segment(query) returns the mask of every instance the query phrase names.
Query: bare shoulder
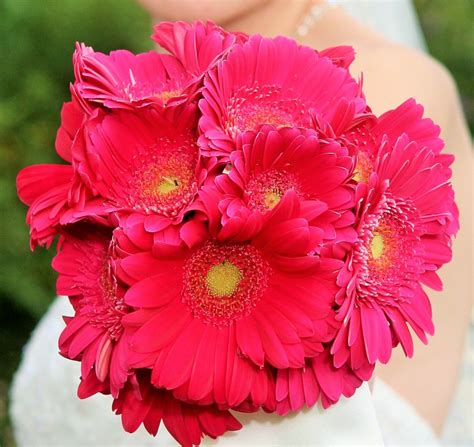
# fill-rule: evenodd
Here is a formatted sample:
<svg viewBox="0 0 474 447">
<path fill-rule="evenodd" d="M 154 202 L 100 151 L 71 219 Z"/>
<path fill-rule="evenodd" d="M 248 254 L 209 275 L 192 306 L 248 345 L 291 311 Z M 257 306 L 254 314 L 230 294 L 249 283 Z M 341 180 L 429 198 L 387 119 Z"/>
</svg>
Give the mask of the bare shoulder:
<svg viewBox="0 0 474 447">
<path fill-rule="evenodd" d="M 383 41 L 356 46 L 357 57 L 351 72 L 355 75 L 363 71 L 365 89 L 368 100 L 376 113 L 395 107 L 406 99 L 412 97 L 425 106 L 426 112 L 432 119 L 443 127 L 448 121 L 457 101 L 457 89 L 453 78 L 447 69 L 439 62 L 430 56 L 414 49 Z"/>
</svg>

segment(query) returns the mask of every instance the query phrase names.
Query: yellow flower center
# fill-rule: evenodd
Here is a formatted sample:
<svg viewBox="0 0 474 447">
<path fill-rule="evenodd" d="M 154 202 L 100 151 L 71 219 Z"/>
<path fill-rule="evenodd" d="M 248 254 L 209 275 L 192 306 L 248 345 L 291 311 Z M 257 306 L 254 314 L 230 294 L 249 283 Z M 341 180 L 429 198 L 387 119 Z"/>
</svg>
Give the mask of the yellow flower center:
<svg viewBox="0 0 474 447">
<path fill-rule="evenodd" d="M 363 181 L 363 178 L 360 172 L 361 171 L 356 170 L 355 172 L 354 170 L 353 178 L 355 181 L 359 183 Z"/>
<path fill-rule="evenodd" d="M 353 179 L 357 182 L 362 182 L 367 183 L 371 174 L 372 170 L 372 164 L 370 160 L 367 155 L 362 152 L 358 153 L 357 163 L 353 175 Z"/>
<path fill-rule="evenodd" d="M 376 233 L 373 237 L 370 245 L 372 256 L 375 260 L 376 259 L 380 258 L 383 254 L 385 245 L 383 236 L 380 234 Z"/>
<path fill-rule="evenodd" d="M 180 182 L 179 178 L 175 177 L 171 177 L 163 176 L 158 183 L 156 188 L 158 193 L 161 195 L 165 195 L 175 191 L 176 190 L 180 187 Z"/>
<path fill-rule="evenodd" d="M 206 276 L 206 284 L 210 294 L 219 297 L 227 297 L 232 295 L 237 289 L 242 278 L 242 273 L 235 265 L 227 261 L 215 265 L 210 268 Z"/>
<path fill-rule="evenodd" d="M 163 91 L 155 94 L 154 96 L 162 100 L 165 105 L 167 103 L 169 99 L 179 96 L 181 92 L 177 90 L 175 91 Z"/>
<path fill-rule="evenodd" d="M 263 123 L 271 125 L 275 127 L 289 127 L 292 125 L 290 117 L 287 117 L 284 112 L 277 108 L 269 107 L 266 108 L 262 107 L 255 110 L 253 114 L 249 113 L 247 117 L 247 129 L 252 129 L 257 127 Z"/>
<path fill-rule="evenodd" d="M 273 209 L 279 202 L 281 198 L 279 194 L 274 191 L 269 191 L 265 193 L 264 198 L 264 203 L 265 207 L 269 210 Z"/>
</svg>

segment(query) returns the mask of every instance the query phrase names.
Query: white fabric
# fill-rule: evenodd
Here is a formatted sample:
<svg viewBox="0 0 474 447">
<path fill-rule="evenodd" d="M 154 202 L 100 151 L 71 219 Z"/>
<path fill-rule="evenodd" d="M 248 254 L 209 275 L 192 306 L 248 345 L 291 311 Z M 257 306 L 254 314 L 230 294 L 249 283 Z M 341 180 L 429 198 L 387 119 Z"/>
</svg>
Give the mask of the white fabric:
<svg viewBox="0 0 474 447">
<path fill-rule="evenodd" d="M 457 388 L 451 408 L 442 435 L 442 441 L 443 445 L 474 446 L 474 414 L 473 410 L 474 396 L 474 308 L 471 315 L 471 322 L 469 334 L 465 347 L 464 360 L 462 364 Z"/>
<path fill-rule="evenodd" d="M 177 445 L 162 425 L 155 440 L 142 428 L 134 434 L 127 434 L 121 427 L 120 418 L 111 412 L 111 397 L 97 395 L 85 400 L 79 400 L 75 395 L 80 373 L 78 363 L 66 360 L 57 354 L 57 339 L 64 325 L 61 315 L 72 315 L 72 310 L 66 298 L 57 298 L 35 330 L 24 351 L 24 358 L 13 382 L 11 393 L 11 413 L 14 431 L 18 446 L 71 446 L 112 445 L 116 446 L 135 445 Z M 369 390 L 366 384 L 350 399 L 344 399 L 337 405 L 327 410 L 316 408 L 285 418 L 263 413 L 256 415 L 237 414 L 244 425 L 243 429 L 234 433 L 229 433 L 215 441 L 206 439 L 203 445 L 229 446 L 234 445 L 311 445 L 315 446 L 348 445 L 379 446 L 383 444 Z"/>
<path fill-rule="evenodd" d="M 374 383 L 372 394 L 373 402 L 375 406 L 377 417 L 383 435 L 383 439 L 386 446 L 408 445 L 419 446 L 437 446 L 442 445 L 429 425 L 414 409 L 411 405 L 402 399 L 387 385 L 383 381 L 376 379 Z"/>
</svg>

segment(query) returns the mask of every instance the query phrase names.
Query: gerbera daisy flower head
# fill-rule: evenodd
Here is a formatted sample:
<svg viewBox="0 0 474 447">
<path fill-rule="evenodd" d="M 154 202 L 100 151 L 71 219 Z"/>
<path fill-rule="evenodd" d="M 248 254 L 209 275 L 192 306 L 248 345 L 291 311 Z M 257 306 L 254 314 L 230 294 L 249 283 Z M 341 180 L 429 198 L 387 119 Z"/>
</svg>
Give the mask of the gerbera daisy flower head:
<svg viewBox="0 0 474 447">
<path fill-rule="evenodd" d="M 26 222 L 30 227 L 30 246 L 32 250 L 38 245 L 49 247 L 57 234 L 60 219 L 62 214 L 67 207 L 67 203 L 73 180 L 73 169 L 71 165 L 50 164 L 46 165 L 35 165 L 29 166 L 21 170 L 17 177 L 17 187 L 18 195 L 23 203 L 29 207 L 27 214 Z"/>
<path fill-rule="evenodd" d="M 81 375 L 88 383 L 83 385 L 83 389 L 88 389 L 96 382 L 87 378 L 90 374 L 94 375 L 104 388 L 116 395 L 128 377 L 127 355 L 128 343 L 121 321 L 124 315 L 130 310 L 123 300 L 125 289 L 115 274 L 115 265 L 114 242 L 111 229 L 83 224 L 76 224 L 64 233 L 58 247 L 58 253 L 53 260 L 52 266 L 58 272 L 57 289 L 58 295 L 68 295 L 76 313 L 73 317 L 65 317 L 66 327 L 59 338 L 59 347 L 62 355 L 73 360 L 81 360 Z"/>
<path fill-rule="evenodd" d="M 88 221 L 101 225 L 109 225 L 109 216 L 104 216 L 101 201 L 94 198 L 92 192 L 85 187 L 69 165 L 52 165 L 35 165 L 22 169 L 17 178 L 17 184 L 18 194 L 21 199 L 29 208 L 26 221 L 30 228 L 30 246 L 33 251 L 38 245 L 49 247 L 61 231 L 63 226 L 82 220 L 85 215 Z"/>
<path fill-rule="evenodd" d="M 350 210 L 353 206 L 353 193 L 347 182 L 351 175 L 352 159 L 345 148 L 338 145 L 321 142 L 315 130 L 294 128 L 277 128 L 266 124 L 256 131 L 247 131 L 237 137 L 236 151 L 231 154 L 229 172 L 218 177 L 215 181 L 225 196 L 218 206 L 223 214 L 223 222 L 229 231 L 234 227 L 239 230 L 240 236 L 243 240 L 249 238 L 249 231 L 258 231 L 262 224 L 257 222 L 269 217 L 271 213 L 288 191 L 292 191 L 297 195 L 301 202 L 308 220 L 322 229 L 321 240 L 334 240 L 339 229 L 339 239 L 352 240 L 354 235 L 350 228 L 354 218 Z"/>
<path fill-rule="evenodd" d="M 440 127 L 429 118 L 424 117 L 424 107 L 416 102 L 412 97 L 394 109 L 386 112 L 379 117 L 373 131 L 376 136 L 380 138 L 385 135 L 393 146 L 399 137 L 403 134 L 407 135 L 410 141 L 416 141 L 421 148 L 427 147 L 436 154 L 440 153 L 444 146 L 444 142 L 440 137 Z"/>
<path fill-rule="evenodd" d="M 211 21 L 196 21 L 192 23 L 179 22 L 162 22 L 155 25 L 152 39 L 163 48 L 168 51 L 181 62 L 188 72 L 197 77 L 201 75 L 226 55 L 227 52 L 235 45 L 244 43 L 249 37 L 244 33 L 236 32 L 228 32 Z"/>
<path fill-rule="evenodd" d="M 336 67 L 329 58 L 322 57 L 309 47 L 300 46 L 293 40 L 283 37 L 271 39 L 257 35 L 252 37 L 243 45 L 234 47 L 227 57 L 205 76 L 204 81 L 203 98 L 199 103 L 202 114 L 199 124 L 201 133 L 200 142 L 204 154 L 226 157 L 234 150 L 236 135 L 248 130 L 254 130 L 264 124 L 269 124 L 278 127 L 310 127 L 312 113 L 316 113 L 324 115 L 330 111 L 339 98 L 358 99 L 358 109 L 365 109 L 365 104 L 359 86 L 346 69 Z"/>
<path fill-rule="evenodd" d="M 423 107 L 413 99 L 409 99 L 399 106 L 392 110 L 386 112 L 377 118 L 371 114 L 366 115 L 367 119 L 362 116 L 362 121 L 339 133 L 339 140 L 354 154 L 355 164 L 353 177 L 356 182 L 368 182 L 371 174 L 375 168 L 379 150 L 385 139 L 390 145 L 394 145 L 399 137 L 404 133 L 412 141 L 416 141 L 420 148 L 427 147 L 438 155 L 444 146 L 443 140 L 439 137 L 440 129 L 431 119 L 423 117 Z"/>
<path fill-rule="evenodd" d="M 183 446 L 192 446 L 200 444 L 203 436 L 207 436 L 214 439 L 228 431 L 238 431 L 242 426 L 236 418 L 227 410 L 219 410 L 216 405 L 195 405 L 183 402 L 173 397 L 171 392 L 153 387 L 150 383 L 150 373 L 146 370 L 138 370 L 129 379 L 113 403 L 113 411 L 121 416 L 123 427 L 127 432 L 132 433 L 138 429 L 142 424 L 149 433 L 155 437 L 162 422 L 170 434 Z"/>
<path fill-rule="evenodd" d="M 74 98 L 71 102 L 65 103 L 62 110 L 62 121 L 56 137 L 56 148 L 58 155 L 68 164 L 39 164 L 26 167 L 19 172 L 16 180 L 18 196 L 22 202 L 29 206 L 27 214 L 27 222 L 30 227 L 30 245 L 33 250 L 37 245 L 49 247 L 63 226 L 85 219 L 100 225 L 108 225 L 109 217 L 106 209 L 103 205 L 104 200 L 99 197 L 83 180 L 79 174 L 80 168 L 77 161 L 81 159 L 78 155 L 83 151 L 83 139 L 87 132 L 87 123 L 91 124 Z M 93 117 L 98 117 L 94 111 Z"/>
<path fill-rule="evenodd" d="M 372 364 L 378 360 L 385 363 L 390 359 L 392 347 L 400 342 L 407 356 L 413 356 L 413 344 L 407 323 L 423 342 L 427 342 L 426 334 L 432 335 L 434 330 L 429 299 L 423 289 L 422 284 L 440 291 L 442 286 L 436 270 L 451 259 L 451 238 L 458 228 L 453 192 L 449 182 L 451 171 L 449 166 L 453 159 L 450 155 L 439 154 L 427 146 L 421 147 L 404 134 L 392 145 L 386 140 L 379 152 L 375 170 L 367 184 L 359 184 L 356 191 L 356 226 L 358 237 L 337 280 L 343 288 L 338 296 L 338 317 L 343 323 L 332 348 L 337 364 L 343 364 L 350 357 L 353 367 L 367 361 Z"/>
<path fill-rule="evenodd" d="M 86 202 L 92 199 L 92 194 L 81 182 L 72 165 L 73 147 L 76 137 L 84 122 L 85 117 L 84 112 L 75 99 L 64 104 L 61 111 L 61 125 L 57 132 L 55 144 L 56 152 L 68 164 L 39 164 L 26 167 L 19 172 L 16 180 L 18 196 L 23 203 L 29 206 L 26 220 L 30 228 L 30 245 L 33 250 L 37 245 L 49 247 L 59 231 L 60 226 L 75 221 L 74 211 L 84 207 Z"/>
<path fill-rule="evenodd" d="M 152 381 L 155 386 L 184 392 L 188 400 L 210 399 L 220 404 L 233 406 L 260 395 L 261 405 L 265 403 L 269 379 L 262 369 L 267 363 L 278 368 L 303 367 L 306 353 L 320 350 L 322 341 L 327 341 L 330 329 L 325 318 L 333 313 L 332 306 L 336 290 L 334 272 L 342 264 L 338 261 L 307 256 L 314 246 L 319 234 L 318 230 L 309 226 L 307 220 L 300 217 L 299 201 L 294 194 L 287 194 L 273 216 L 252 240 L 244 242 L 203 233 L 192 249 L 183 249 L 181 255 L 170 258 L 155 256 L 151 252 L 128 256 L 121 262 L 121 269 L 127 273 L 126 280 L 132 284 L 125 297 L 126 303 L 138 310 L 125 318 L 125 323 L 135 329 L 131 342 L 131 362 L 134 367 L 153 368 Z"/>
<path fill-rule="evenodd" d="M 178 114 L 149 109 L 138 112 L 118 111 L 113 114 L 102 114 L 87 123 L 82 152 L 77 154 L 78 169 L 84 182 L 97 194 L 104 199 L 103 209 L 109 212 L 140 213 L 148 216 L 146 225 L 149 230 L 159 231 L 175 221 L 180 222 L 196 195 L 199 187 L 205 180 L 208 170 L 200 163 L 194 128 L 196 115 L 194 106 L 190 105 L 180 110 Z"/>
<path fill-rule="evenodd" d="M 354 161 L 353 177 L 354 183 L 368 182 L 371 174 L 374 170 L 380 148 L 385 139 L 393 145 L 402 134 L 406 134 L 410 140 L 416 141 L 420 147 L 428 147 L 436 153 L 440 152 L 444 145 L 443 141 L 439 137 L 440 129 L 431 119 L 423 117 L 423 107 L 413 99 L 409 99 L 396 108 L 376 117 L 368 107 L 363 111 L 357 112 L 357 103 L 342 97 L 328 115 L 324 117 L 313 113 L 312 120 L 312 127 L 317 131 L 319 138 L 323 141 L 331 141 L 336 142 L 346 148 L 353 157 Z"/>
<path fill-rule="evenodd" d="M 89 111 L 100 105 L 113 109 L 130 109 L 147 106 L 170 107 L 179 105 L 187 101 L 194 93 L 197 87 L 192 77 L 177 59 L 170 55 L 160 54 L 154 51 L 138 54 L 134 54 L 126 50 L 113 51 L 108 55 L 100 52 L 96 52 L 90 47 L 78 43 L 73 57 L 74 69 L 76 80 L 73 86 L 74 93 L 82 102 L 85 110 Z"/>
</svg>

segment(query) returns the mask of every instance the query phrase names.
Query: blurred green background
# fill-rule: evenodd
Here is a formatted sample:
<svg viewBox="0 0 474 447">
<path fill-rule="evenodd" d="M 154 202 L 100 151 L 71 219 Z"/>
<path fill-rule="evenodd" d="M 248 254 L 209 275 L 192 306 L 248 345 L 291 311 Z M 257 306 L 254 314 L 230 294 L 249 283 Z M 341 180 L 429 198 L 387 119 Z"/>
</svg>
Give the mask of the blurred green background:
<svg viewBox="0 0 474 447">
<path fill-rule="evenodd" d="M 131 0 L 0 0 L 0 169 L 2 174 L 0 178 L 0 329 L 0 446 L 14 446 L 7 415 L 7 391 L 12 375 L 18 364 L 22 347 L 34 326 L 54 296 L 54 275 L 49 265 L 53 253 L 40 249 L 33 253 L 28 252 L 28 231 L 24 224 L 25 209 L 16 198 L 15 175 L 26 164 L 55 162 L 53 146 L 61 105 L 69 97 L 68 84 L 73 78 L 71 56 L 75 41 L 83 41 L 102 52 L 122 47 L 137 52 L 151 48 L 149 17 Z M 474 34 L 471 27 L 474 22 L 474 0 L 414 0 L 430 52 L 448 67 L 458 83 L 471 131 L 474 127 L 474 94 L 473 90 L 474 66 Z"/>
</svg>

